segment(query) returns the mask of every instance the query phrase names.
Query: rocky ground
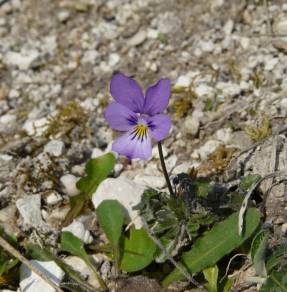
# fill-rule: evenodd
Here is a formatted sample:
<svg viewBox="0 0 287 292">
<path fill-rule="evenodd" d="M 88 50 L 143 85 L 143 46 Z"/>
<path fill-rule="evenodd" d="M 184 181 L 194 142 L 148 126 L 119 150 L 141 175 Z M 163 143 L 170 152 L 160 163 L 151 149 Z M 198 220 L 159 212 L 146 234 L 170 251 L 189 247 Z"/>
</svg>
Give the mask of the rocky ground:
<svg viewBox="0 0 287 292">
<path fill-rule="evenodd" d="M 170 101 L 169 111 L 173 118 L 173 126 L 170 136 L 163 144 L 168 168 L 173 175 L 195 167 L 200 175 L 213 177 L 217 180 L 226 182 L 247 173 L 255 173 L 264 176 L 279 170 L 284 172 L 287 163 L 286 148 L 287 82 L 287 4 L 283 1 L 238 0 L 234 1 L 214 0 L 207 1 L 193 0 L 134 0 L 61 0 L 57 1 L 23 0 L 0 1 L 0 222 L 5 231 L 34 242 L 55 244 L 62 223 L 69 209 L 68 198 L 78 193 L 74 183 L 84 174 L 84 167 L 87 160 L 109 151 L 114 134 L 105 121 L 102 113 L 110 100 L 108 85 L 113 72 L 118 71 L 134 76 L 145 87 L 163 77 L 171 78 L 173 86 L 173 94 Z M 166 186 L 161 172 L 156 149 L 153 158 L 149 162 L 136 161 L 130 162 L 119 156 L 113 176 L 130 178 L 136 182 L 160 189 Z M 283 182 L 272 189 L 266 197 L 266 222 L 271 223 L 275 229 L 274 242 L 279 241 L 286 236 L 287 226 L 286 206 L 287 199 L 286 188 Z M 78 220 L 69 230 L 75 229 L 88 244 L 100 236 L 90 223 L 94 218 L 91 212 Z M 101 273 L 109 273 L 109 261 L 98 256 L 102 264 Z M 265 195 L 274 181 L 268 180 L 260 187 Z"/>
</svg>

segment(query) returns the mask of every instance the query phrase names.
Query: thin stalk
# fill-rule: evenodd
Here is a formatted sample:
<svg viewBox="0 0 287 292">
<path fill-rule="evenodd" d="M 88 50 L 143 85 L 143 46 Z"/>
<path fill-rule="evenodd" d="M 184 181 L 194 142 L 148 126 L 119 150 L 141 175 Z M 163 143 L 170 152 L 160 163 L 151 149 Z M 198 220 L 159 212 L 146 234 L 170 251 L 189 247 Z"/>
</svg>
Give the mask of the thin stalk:
<svg viewBox="0 0 287 292">
<path fill-rule="evenodd" d="M 158 145 L 158 150 L 160 159 L 163 172 L 166 182 L 170 195 L 174 198 L 175 196 L 169 177 L 166 167 L 163 155 L 162 146 L 161 142 L 159 140 Z"/>
<path fill-rule="evenodd" d="M 0 236 L 0 246 L 13 256 L 23 263 L 25 265 L 33 272 L 38 275 L 38 276 L 52 287 L 58 292 L 64 292 L 61 288 L 56 285 L 48 276 L 37 268 L 27 259 L 21 254 L 16 249 Z"/>
</svg>

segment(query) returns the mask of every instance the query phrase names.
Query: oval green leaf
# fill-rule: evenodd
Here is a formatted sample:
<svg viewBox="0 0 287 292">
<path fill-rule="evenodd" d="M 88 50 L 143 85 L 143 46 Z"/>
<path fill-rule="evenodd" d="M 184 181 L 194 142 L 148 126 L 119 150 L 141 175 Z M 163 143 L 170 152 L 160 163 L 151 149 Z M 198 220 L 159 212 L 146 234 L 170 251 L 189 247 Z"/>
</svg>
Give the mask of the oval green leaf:
<svg viewBox="0 0 287 292">
<path fill-rule="evenodd" d="M 156 246 L 152 239 L 148 236 L 147 232 L 143 229 L 138 230 L 133 227 L 130 231 L 130 236 L 125 238 L 124 243 L 124 249 L 123 254 L 120 265 L 121 269 L 127 272 L 133 272 L 141 270 L 147 266 L 153 261 L 157 247 Z"/>
<path fill-rule="evenodd" d="M 215 265 L 221 258 L 239 246 L 247 239 L 251 236 L 256 229 L 260 221 L 260 213 L 256 208 L 247 209 L 246 216 L 246 222 L 245 229 L 241 237 L 238 233 L 238 216 L 239 212 L 234 213 L 225 220 L 215 225 L 210 231 L 205 233 L 203 237 L 199 238 L 194 244 L 191 250 L 183 254 L 181 261 L 191 273 L 196 273 L 201 271 L 205 268 Z M 182 279 L 183 277 L 179 270 L 176 269 L 163 280 L 162 284 L 166 286 L 174 281 Z"/>
<path fill-rule="evenodd" d="M 124 222 L 124 211 L 122 206 L 118 201 L 114 200 L 105 200 L 97 207 L 96 212 L 99 223 L 101 227 L 105 233 L 108 239 L 114 248 L 118 247 L 119 240 L 122 233 L 122 230 Z"/>
</svg>

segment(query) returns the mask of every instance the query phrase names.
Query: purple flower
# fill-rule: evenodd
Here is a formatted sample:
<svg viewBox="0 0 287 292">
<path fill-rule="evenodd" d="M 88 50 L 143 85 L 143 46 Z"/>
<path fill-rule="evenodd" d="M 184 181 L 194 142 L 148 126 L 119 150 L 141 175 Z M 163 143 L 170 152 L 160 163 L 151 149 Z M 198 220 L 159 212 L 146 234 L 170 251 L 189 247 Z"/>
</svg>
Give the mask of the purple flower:
<svg viewBox="0 0 287 292">
<path fill-rule="evenodd" d="M 148 88 L 144 97 L 141 88 L 135 80 L 117 72 L 112 78 L 110 85 L 110 91 L 114 101 L 110 103 L 105 112 L 105 117 L 111 128 L 125 133 L 114 141 L 112 146 L 112 150 L 120 154 L 127 156 L 129 159 L 138 158 L 146 160 L 150 158 L 152 153 L 152 140 L 159 141 L 163 140 L 168 134 L 171 126 L 171 120 L 167 115 L 162 113 L 168 104 L 170 95 L 170 81 L 167 79 L 161 79 L 154 85 Z"/>
</svg>

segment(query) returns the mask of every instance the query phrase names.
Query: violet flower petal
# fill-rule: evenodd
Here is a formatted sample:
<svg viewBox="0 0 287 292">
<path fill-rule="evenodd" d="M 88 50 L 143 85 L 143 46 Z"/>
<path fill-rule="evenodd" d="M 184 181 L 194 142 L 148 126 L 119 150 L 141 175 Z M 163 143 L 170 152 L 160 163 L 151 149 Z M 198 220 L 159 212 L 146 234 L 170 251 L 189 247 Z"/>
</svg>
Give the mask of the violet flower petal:
<svg viewBox="0 0 287 292">
<path fill-rule="evenodd" d="M 170 80 L 168 79 L 160 79 L 155 85 L 151 86 L 147 89 L 144 106 L 143 112 L 151 116 L 163 112 L 163 111 L 167 106 L 169 101 L 170 93 Z"/>
<path fill-rule="evenodd" d="M 127 131 L 131 129 L 137 122 L 138 119 L 136 114 L 128 108 L 125 106 L 116 102 L 111 102 L 108 106 L 105 111 L 105 118 L 109 124 L 111 128 L 112 128 L 119 131 Z"/>
<path fill-rule="evenodd" d="M 141 89 L 137 82 L 133 79 L 128 77 L 121 73 L 118 73 L 113 75 L 110 85 L 110 92 L 113 98 L 119 103 L 127 107 L 131 110 L 137 113 L 142 112 L 143 107 L 144 103 L 144 97 Z"/>
<path fill-rule="evenodd" d="M 152 153 L 152 149 L 151 140 L 150 136 L 148 135 L 143 139 L 133 138 L 132 130 L 129 131 L 116 139 L 115 140 L 112 145 L 112 150 L 131 159 L 138 158 L 143 160 L 147 160 L 151 157 Z"/>
<path fill-rule="evenodd" d="M 165 114 L 159 114 L 152 117 L 147 118 L 147 121 L 150 132 L 151 137 L 157 141 L 160 141 L 164 139 L 169 133 L 171 126 L 171 120 L 169 116 Z"/>
</svg>

